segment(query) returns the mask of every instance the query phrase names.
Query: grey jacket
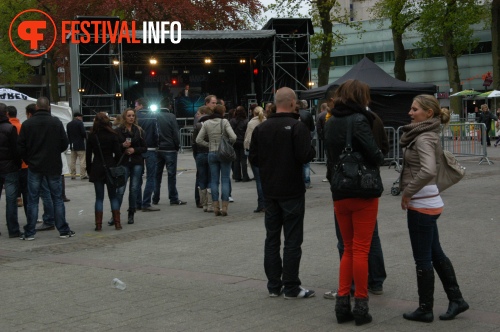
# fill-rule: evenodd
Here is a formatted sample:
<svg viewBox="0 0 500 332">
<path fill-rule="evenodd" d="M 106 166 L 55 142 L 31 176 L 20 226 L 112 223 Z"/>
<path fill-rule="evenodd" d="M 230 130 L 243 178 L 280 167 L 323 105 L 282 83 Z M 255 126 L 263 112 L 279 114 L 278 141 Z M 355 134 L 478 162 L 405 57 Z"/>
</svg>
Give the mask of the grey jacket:
<svg viewBox="0 0 500 332">
<path fill-rule="evenodd" d="M 403 151 L 403 167 L 400 178 L 400 189 L 403 190 L 403 196 L 412 197 L 426 185 L 436 184 L 436 178 L 439 161 L 439 155 L 442 151 L 438 133 L 429 131 L 418 135 Z"/>
<path fill-rule="evenodd" d="M 222 130 L 225 136 L 229 138 L 232 145 L 236 140 L 236 135 L 233 130 L 229 122 L 226 119 L 214 118 L 204 122 L 202 127 L 196 138 L 196 143 L 202 146 L 209 148 L 209 152 L 217 152 L 221 138 L 222 134 L 221 129 L 221 122 L 222 120 Z M 203 138 L 208 137 L 208 142 Z"/>
</svg>

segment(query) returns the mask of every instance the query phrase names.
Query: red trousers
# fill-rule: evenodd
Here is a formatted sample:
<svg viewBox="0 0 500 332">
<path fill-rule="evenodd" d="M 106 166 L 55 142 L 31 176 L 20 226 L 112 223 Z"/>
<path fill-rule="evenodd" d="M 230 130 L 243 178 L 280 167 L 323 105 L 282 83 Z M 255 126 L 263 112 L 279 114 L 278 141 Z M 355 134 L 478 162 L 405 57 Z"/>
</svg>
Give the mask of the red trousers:
<svg viewBox="0 0 500 332">
<path fill-rule="evenodd" d="M 368 256 L 370 249 L 372 237 L 377 218 L 379 198 L 367 199 L 350 198 L 339 200 L 334 202 L 334 209 L 342 236 L 344 244 L 344 253 L 341 260 L 339 275 L 339 285 L 338 292 L 339 296 L 346 296 L 350 294 L 352 280 L 354 279 L 355 289 L 355 297 L 364 298 L 368 298 Z"/>
</svg>

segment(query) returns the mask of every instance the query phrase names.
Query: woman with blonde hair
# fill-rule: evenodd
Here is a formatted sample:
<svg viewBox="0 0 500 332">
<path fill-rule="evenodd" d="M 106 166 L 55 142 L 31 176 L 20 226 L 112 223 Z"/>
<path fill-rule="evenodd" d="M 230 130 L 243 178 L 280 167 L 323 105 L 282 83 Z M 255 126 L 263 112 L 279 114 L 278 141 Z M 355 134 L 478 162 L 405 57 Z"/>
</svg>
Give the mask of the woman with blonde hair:
<svg viewBox="0 0 500 332">
<path fill-rule="evenodd" d="M 450 120 L 450 114 L 448 109 L 441 109 L 438 101 L 433 95 L 419 95 L 414 98 L 409 113 L 411 123 L 404 126 L 400 144 L 403 149 L 403 167 L 400 178 L 400 187 L 402 194 L 401 205 L 402 209 L 407 211 L 407 222 L 412 250 L 416 266 L 417 284 L 419 299 L 419 307 L 413 312 L 405 313 L 403 317 L 409 320 L 425 322 L 433 322 L 434 268 L 442 283 L 449 300 L 449 306 L 447 312 L 438 317 L 442 320 L 449 320 L 454 319 L 456 315 L 467 310 L 469 306 L 462 296 L 452 264 L 441 247 L 437 225 L 437 220 L 442 212 L 444 204 L 440 195 L 436 182 L 437 169 L 442 151 L 439 135 L 441 124 L 447 124 Z"/>
<path fill-rule="evenodd" d="M 116 130 L 125 155 L 122 161 L 122 165 L 127 169 L 125 176 L 127 182 L 130 177 L 128 219 L 128 224 L 134 224 L 134 215 L 136 211 L 136 200 L 138 192 L 141 190 L 141 180 L 144 164 L 144 157 L 141 155 L 147 151 L 147 146 L 144 137 L 144 133 L 141 127 L 137 125 L 136 110 L 129 108 L 122 112 L 122 118 L 121 123 Z M 126 183 L 124 186 L 117 189 L 117 194 L 120 207 L 121 207 L 126 187 Z M 107 224 L 112 225 L 111 221 Z"/>
<path fill-rule="evenodd" d="M 251 140 L 252 134 L 256 126 L 265 121 L 266 119 L 263 108 L 258 106 L 253 109 L 253 117 L 248 123 L 247 128 L 245 133 L 244 144 L 245 153 L 248 154 L 250 147 Z M 262 185 L 258 168 L 250 163 L 257 189 L 257 199 L 258 205 L 254 212 L 256 213 L 261 212 L 265 212 L 265 202 L 262 190 Z"/>
</svg>

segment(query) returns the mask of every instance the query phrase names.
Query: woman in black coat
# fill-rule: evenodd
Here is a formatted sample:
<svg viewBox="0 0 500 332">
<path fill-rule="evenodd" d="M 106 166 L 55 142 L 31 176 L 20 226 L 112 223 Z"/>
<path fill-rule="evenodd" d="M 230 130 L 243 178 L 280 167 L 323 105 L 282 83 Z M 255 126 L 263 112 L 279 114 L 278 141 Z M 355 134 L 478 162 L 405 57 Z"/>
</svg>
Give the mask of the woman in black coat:
<svg viewBox="0 0 500 332">
<path fill-rule="evenodd" d="M 236 141 L 233 146 L 236 154 L 236 159 L 233 163 L 233 175 L 236 182 L 240 182 L 241 181 L 246 182 L 250 181 L 248 174 L 247 167 L 247 156 L 245 155 L 244 144 L 245 135 L 248 123 L 247 115 L 245 108 L 242 106 L 237 106 L 234 117 L 230 121 L 231 126 L 237 137 Z"/>
<path fill-rule="evenodd" d="M 102 227 L 104 192 L 104 185 L 106 184 L 112 212 L 114 224 L 117 230 L 121 230 L 119 204 L 115 187 L 106 182 L 106 172 L 104 164 L 108 167 L 115 167 L 121 155 L 121 149 L 117 133 L 112 129 L 110 120 L 105 112 L 101 112 L 96 115 L 92 129 L 87 141 L 86 154 L 86 163 L 87 171 L 90 176 L 89 181 L 94 183 L 94 187 L 96 196 L 95 205 L 95 231 L 101 231 Z M 99 149 L 99 145 L 102 152 L 102 155 Z"/>
</svg>

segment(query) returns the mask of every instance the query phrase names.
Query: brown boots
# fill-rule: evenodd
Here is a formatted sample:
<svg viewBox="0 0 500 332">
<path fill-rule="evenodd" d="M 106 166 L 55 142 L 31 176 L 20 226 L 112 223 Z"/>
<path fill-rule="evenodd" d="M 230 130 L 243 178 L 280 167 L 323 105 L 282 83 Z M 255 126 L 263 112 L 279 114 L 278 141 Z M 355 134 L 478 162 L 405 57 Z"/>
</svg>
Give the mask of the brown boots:
<svg viewBox="0 0 500 332">
<path fill-rule="evenodd" d="M 219 207 L 219 201 L 213 201 L 213 203 L 212 203 L 215 216 L 220 216 L 221 214 Z"/>
<path fill-rule="evenodd" d="M 228 207 L 229 203 L 229 201 L 222 201 L 222 205 L 221 214 L 223 216 L 227 216 Z"/>
<path fill-rule="evenodd" d="M 112 214 L 115 227 L 116 230 L 121 230 L 122 228 L 120 220 L 120 211 L 118 210 L 112 210 Z"/>
<path fill-rule="evenodd" d="M 102 230 L 102 226 L 103 212 L 101 211 L 95 211 L 95 231 L 100 231 Z"/>
</svg>

